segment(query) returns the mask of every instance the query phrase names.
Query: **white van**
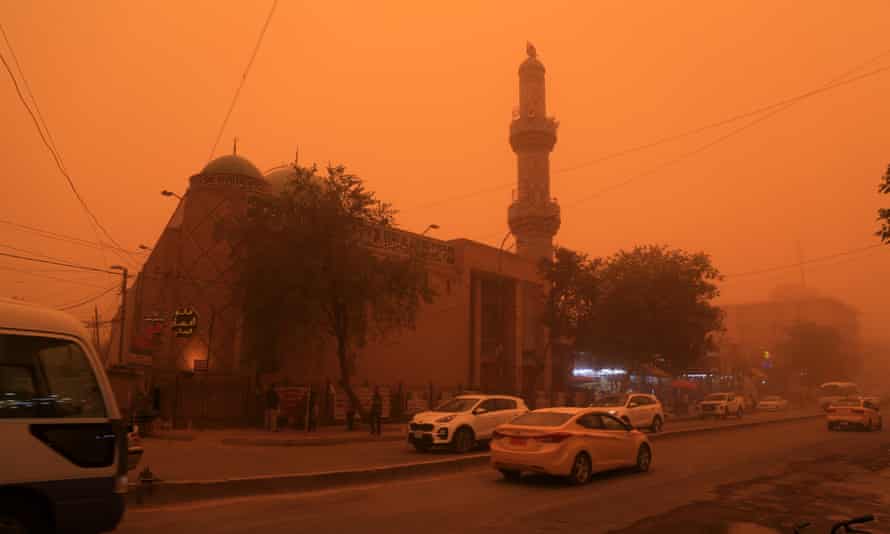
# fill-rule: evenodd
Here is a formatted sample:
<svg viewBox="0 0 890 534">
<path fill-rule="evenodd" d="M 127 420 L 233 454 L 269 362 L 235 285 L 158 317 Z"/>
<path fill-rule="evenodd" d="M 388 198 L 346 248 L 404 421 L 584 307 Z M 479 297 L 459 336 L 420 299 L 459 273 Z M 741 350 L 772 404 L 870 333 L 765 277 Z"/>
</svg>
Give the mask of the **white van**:
<svg viewBox="0 0 890 534">
<path fill-rule="evenodd" d="M 115 529 L 124 513 L 127 484 L 127 434 L 106 374 L 84 328 L 76 319 L 65 313 L 20 302 L 0 299 L 0 532 L 103 532 Z"/>
<path fill-rule="evenodd" d="M 818 392 L 818 401 L 819 405 L 823 410 L 827 410 L 832 403 L 843 399 L 854 397 L 858 397 L 860 393 L 857 385 L 852 382 L 828 382 L 820 385 Z"/>
</svg>

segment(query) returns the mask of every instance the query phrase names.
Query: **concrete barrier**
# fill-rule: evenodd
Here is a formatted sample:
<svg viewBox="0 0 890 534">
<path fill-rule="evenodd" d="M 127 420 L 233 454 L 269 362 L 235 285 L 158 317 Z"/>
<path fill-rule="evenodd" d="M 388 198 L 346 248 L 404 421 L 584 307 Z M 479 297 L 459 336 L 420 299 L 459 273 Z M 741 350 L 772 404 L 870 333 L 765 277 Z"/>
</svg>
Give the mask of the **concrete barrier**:
<svg viewBox="0 0 890 534">
<path fill-rule="evenodd" d="M 489 463 L 489 453 L 483 452 L 469 455 L 451 457 L 443 459 L 343 470 L 308 473 L 282 474 L 200 481 L 160 481 L 131 484 L 128 496 L 128 506 L 154 506 L 192 501 L 238 497 L 262 494 L 279 494 L 314 491 L 360 484 L 365 484 L 451 473 L 470 468 L 483 466 Z M 739 430 L 755 426 L 788 423 L 825 417 L 821 413 L 766 420 L 740 421 L 736 423 L 669 431 L 649 435 L 650 440 L 658 441 L 701 433 Z"/>
</svg>

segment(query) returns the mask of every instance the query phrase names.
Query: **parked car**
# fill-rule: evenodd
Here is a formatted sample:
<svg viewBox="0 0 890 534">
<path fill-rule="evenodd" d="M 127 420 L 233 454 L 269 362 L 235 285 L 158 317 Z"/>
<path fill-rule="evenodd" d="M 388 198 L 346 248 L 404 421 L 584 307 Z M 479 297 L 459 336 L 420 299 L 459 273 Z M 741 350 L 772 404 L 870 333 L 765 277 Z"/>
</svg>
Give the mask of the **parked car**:
<svg viewBox="0 0 890 534">
<path fill-rule="evenodd" d="M 705 418 L 709 416 L 725 418 L 731 415 L 741 418 L 744 412 L 742 396 L 734 393 L 713 393 L 706 396 L 699 404 L 700 413 L 700 417 Z"/>
<path fill-rule="evenodd" d="M 16 532 L 101 532 L 114 530 L 124 514 L 127 488 L 127 427 L 121 416 L 102 363 L 92 344 L 92 339 L 79 320 L 63 312 L 14 301 L 0 300 L 0 389 L 4 394 L 0 401 L 0 433 L 3 451 L 0 459 L 0 530 Z"/>
<path fill-rule="evenodd" d="M 653 432 L 658 432 L 662 429 L 664 422 L 664 410 L 662 404 L 654 395 L 633 393 L 629 394 L 610 395 L 590 404 L 591 407 L 601 408 L 609 414 L 617 417 L 636 428 L 647 428 Z"/>
<path fill-rule="evenodd" d="M 562 407 L 535 410 L 518 417 L 511 422 L 496 429 L 491 442 L 491 465 L 507 479 L 513 481 L 519 480 L 523 471 L 567 477 L 572 483 L 580 485 L 589 482 L 594 472 L 626 467 L 635 467 L 637 471 L 644 472 L 649 470 L 652 460 L 652 448 L 646 435 L 600 408 L 578 408 Z"/>
<path fill-rule="evenodd" d="M 766 411 L 780 411 L 787 410 L 789 406 L 789 402 L 781 397 L 772 395 L 763 398 L 758 405 L 758 409 Z"/>
<path fill-rule="evenodd" d="M 857 427 L 864 430 L 882 430 L 882 417 L 879 406 L 868 400 L 858 397 L 839 400 L 831 403 L 827 409 L 827 427 L 829 431 L 844 428 Z"/>
<path fill-rule="evenodd" d="M 450 400 L 431 411 L 422 412 L 414 415 L 409 425 L 408 441 L 419 451 L 426 451 L 435 447 L 449 447 L 460 453 L 464 453 L 472 449 L 477 443 L 488 441 L 497 426 L 508 422 L 520 415 L 528 412 L 528 407 L 521 398 L 511 396 L 489 395 L 461 395 Z"/>
</svg>

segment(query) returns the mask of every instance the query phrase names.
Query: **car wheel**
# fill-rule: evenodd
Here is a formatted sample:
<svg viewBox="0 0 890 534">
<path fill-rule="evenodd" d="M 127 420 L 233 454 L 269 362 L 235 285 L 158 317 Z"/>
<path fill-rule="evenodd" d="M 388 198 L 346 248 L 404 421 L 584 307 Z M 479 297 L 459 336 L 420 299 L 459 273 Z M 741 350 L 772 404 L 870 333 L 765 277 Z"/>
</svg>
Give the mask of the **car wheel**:
<svg viewBox="0 0 890 534">
<path fill-rule="evenodd" d="M 828 431 L 833 431 L 835 430 L 835 426 L 831 423 L 827 423 L 827 427 Z"/>
<path fill-rule="evenodd" d="M 653 433 L 657 433 L 661 431 L 663 424 L 662 420 L 660 416 L 655 416 L 650 427 L 651 432 Z"/>
<path fill-rule="evenodd" d="M 506 481 L 510 482 L 519 482 L 521 479 L 521 472 L 517 470 L 501 469 L 500 468 L 500 472 Z"/>
<path fill-rule="evenodd" d="M 870 418 L 864 428 L 865 431 L 869 432 L 873 430 L 873 424 L 871 419 Z"/>
<path fill-rule="evenodd" d="M 643 444 L 638 451 L 637 459 L 635 468 L 637 472 L 645 472 L 649 471 L 651 465 L 652 455 L 650 447 L 646 444 Z"/>
<path fill-rule="evenodd" d="M 466 453 L 471 450 L 475 442 L 475 440 L 472 432 L 469 428 L 463 427 L 458 429 L 453 438 L 452 445 L 455 452 L 462 454 Z"/>
<path fill-rule="evenodd" d="M 743 417 L 743 411 L 740 407 L 736 412 L 736 417 L 740 419 Z"/>
<path fill-rule="evenodd" d="M 577 455 L 574 460 L 570 476 L 571 483 L 575 485 L 582 485 L 587 483 L 591 480 L 592 472 L 591 462 L 590 458 L 587 454 L 582 452 Z"/>
</svg>

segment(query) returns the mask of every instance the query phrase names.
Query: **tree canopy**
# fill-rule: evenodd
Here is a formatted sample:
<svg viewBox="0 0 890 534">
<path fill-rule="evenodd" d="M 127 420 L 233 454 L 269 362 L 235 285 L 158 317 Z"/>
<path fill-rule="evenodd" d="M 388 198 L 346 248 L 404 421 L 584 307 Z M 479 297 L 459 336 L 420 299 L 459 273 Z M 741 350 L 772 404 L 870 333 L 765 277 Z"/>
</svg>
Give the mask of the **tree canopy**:
<svg viewBox="0 0 890 534">
<path fill-rule="evenodd" d="M 660 356 L 671 370 L 681 370 L 694 363 L 711 348 L 711 334 L 722 330 L 723 312 L 710 302 L 720 294 L 716 284 L 722 277 L 705 253 L 691 253 L 662 246 L 638 246 L 630 251 L 621 251 L 605 259 L 589 259 L 583 255 L 563 249 L 558 251 L 554 262 L 545 265 L 545 274 L 552 285 L 550 324 L 552 331 L 574 336 L 576 350 L 590 351 L 605 359 L 632 365 L 651 362 Z"/>
<path fill-rule="evenodd" d="M 322 175 L 315 166 L 309 168 L 294 166 L 294 176 L 279 195 L 256 197 L 245 218 L 227 223 L 221 234 L 231 243 L 240 267 L 238 289 L 245 303 L 247 345 L 246 356 L 256 363 L 259 372 L 278 370 L 283 343 L 293 341 L 322 343 L 330 339 L 335 343 L 340 372 L 340 382 L 355 407 L 359 407 L 350 382 L 353 372 L 355 351 L 374 338 L 402 328 L 413 328 L 416 315 L 422 303 L 432 301 L 434 294 L 428 285 L 420 254 L 412 254 L 402 257 L 377 252 L 368 246 L 367 234 L 393 226 L 395 213 L 389 204 L 378 201 L 374 193 L 367 190 L 359 177 L 348 173 L 343 166 L 328 166 Z"/>
</svg>

